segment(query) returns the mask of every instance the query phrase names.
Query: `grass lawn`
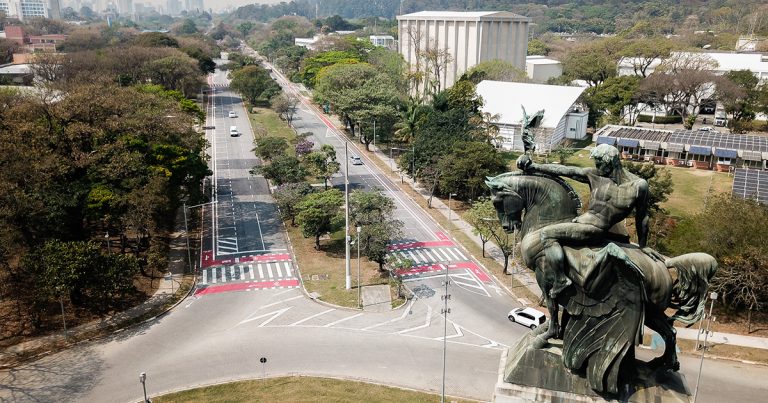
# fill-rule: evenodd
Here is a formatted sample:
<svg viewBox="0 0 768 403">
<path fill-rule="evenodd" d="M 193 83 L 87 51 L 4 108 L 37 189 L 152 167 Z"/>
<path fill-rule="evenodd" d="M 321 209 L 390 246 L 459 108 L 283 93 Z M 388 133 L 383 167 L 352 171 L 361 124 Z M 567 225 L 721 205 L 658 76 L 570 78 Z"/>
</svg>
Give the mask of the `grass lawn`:
<svg viewBox="0 0 768 403">
<path fill-rule="evenodd" d="M 296 137 L 295 131 L 287 125 L 285 121 L 281 120 L 277 113 L 268 108 L 253 107 L 250 111 L 254 112 L 249 114 L 250 121 L 254 132 L 254 136 L 256 140 L 267 136 L 282 137 L 287 139 L 289 143 L 293 143 Z"/>
<path fill-rule="evenodd" d="M 315 292 L 320 295 L 319 299 L 334 304 L 347 307 L 357 307 L 358 290 L 357 285 L 357 251 L 354 244 L 351 248 L 350 270 L 352 275 L 352 287 L 349 291 L 345 289 L 345 263 L 344 230 L 331 234 L 330 239 L 321 239 L 321 250 L 314 250 L 314 238 L 304 238 L 299 227 L 293 227 L 287 226 L 289 235 L 307 292 Z M 388 274 L 378 271 L 378 264 L 361 256 L 360 266 L 361 274 L 361 282 L 363 286 L 370 285 L 389 284 Z"/>
<path fill-rule="evenodd" d="M 189 390 L 170 394 L 151 399 L 158 403 L 191 402 L 349 402 L 436 402 L 440 400 L 439 395 L 355 381 L 347 381 L 334 379 L 307 377 L 283 377 L 261 380 L 243 381 Z M 446 398 L 449 402 L 464 402 L 465 400 Z"/>
</svg>

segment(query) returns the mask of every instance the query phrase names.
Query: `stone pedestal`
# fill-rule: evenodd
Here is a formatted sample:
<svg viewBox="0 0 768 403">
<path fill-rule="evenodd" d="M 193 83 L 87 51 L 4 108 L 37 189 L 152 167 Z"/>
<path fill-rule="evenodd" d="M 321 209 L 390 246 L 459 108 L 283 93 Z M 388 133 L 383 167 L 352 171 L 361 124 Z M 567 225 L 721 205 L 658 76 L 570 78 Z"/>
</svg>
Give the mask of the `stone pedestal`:
<svg viewBox="0 0 768 403">
<path fill-rule="evenodd" d="M 686 385 L 684 376 L 679 373 L 651 369 L 641 361 L 637 361 L 637 377 L 623 394 L 612 398 L 601 396 L 592 391 L 584 377 L 571 372 L 563 367 L 561 356 L 562 351 L 561 346 L 553 343 L 547 349 L 536 349 L 529 346 L 533 336 L 529 334 L 515 346 L 505 351 L 500 362 L 499 376 L 494 395 L 494 402 L 599 402 L 622 401 L 643 403 L 666 402 L 690 402 L 691 394 Z"/>
</svg>

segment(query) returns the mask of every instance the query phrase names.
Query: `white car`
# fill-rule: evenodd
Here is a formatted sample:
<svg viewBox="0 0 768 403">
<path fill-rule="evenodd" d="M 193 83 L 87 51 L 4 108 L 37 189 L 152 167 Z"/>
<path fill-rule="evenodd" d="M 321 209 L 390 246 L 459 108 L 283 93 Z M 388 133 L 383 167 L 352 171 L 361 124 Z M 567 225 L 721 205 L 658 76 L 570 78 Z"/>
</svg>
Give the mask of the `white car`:
<svg viewBox="0 0 768 403">
<path fill-rule="evenodd" d="M 352 165 L 363 165 L 363 163 L 360 157 L 358 156 L 350 156 L 350 158 Z"/>
<path fill-rule="evenodd" d="M 235 111 L 229 111 L 228 116 L 230 118 L 237 118 L 237 115 Z"/>
<path fill-rule="evenodd" d="M 508 314 L 508 319 L 511 321 L 533 329 L 542 324 L 546 321 L 546 316 L 541 312 L 535 309 L 528 307 L 521 307 L 511 310 Z"/>
</svg>

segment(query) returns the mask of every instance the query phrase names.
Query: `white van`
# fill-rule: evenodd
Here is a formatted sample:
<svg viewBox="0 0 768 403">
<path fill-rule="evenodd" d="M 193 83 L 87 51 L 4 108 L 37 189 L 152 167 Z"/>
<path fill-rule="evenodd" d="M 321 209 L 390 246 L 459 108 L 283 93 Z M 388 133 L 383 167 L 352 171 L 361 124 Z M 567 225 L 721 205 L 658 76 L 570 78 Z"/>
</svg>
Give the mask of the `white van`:
<svg viewBox="0 0 768 403">
<path fill-rule="evenodd" d="M 230 136 L 236 137 L 240 135 L 240 134 L 238 131 L 236 126 L 231 126 L 230 129 Z"/>
</svg>

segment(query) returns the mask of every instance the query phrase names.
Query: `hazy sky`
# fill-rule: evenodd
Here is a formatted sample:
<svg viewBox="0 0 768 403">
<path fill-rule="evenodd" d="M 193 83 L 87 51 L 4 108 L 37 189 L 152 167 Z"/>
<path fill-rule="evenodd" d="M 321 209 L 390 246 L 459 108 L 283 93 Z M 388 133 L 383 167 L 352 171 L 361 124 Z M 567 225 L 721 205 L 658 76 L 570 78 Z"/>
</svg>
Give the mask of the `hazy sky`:
<svg viewBox="0 0 768 403">
<path fill-rule="evenodd" d="M 215 11 L 225 10 L 228 7 L 237 7 L 249 4 L 259 3 L 260 4 L 273 4 L 278 3 L 281 1 L 290 1 L 288 0 L 219 0 L 204 0 L 204 5 L 206 9 L 211 8 Z M 134 3 L 141 3 L 139 2 L 150 3 L 156 5 L 163 5 L 167 2 L 164 0 L 134 0 Z M 185 2 L 182 0 L 182 4 Z"/>
</svg>

